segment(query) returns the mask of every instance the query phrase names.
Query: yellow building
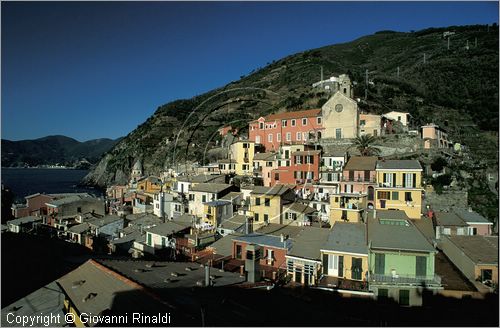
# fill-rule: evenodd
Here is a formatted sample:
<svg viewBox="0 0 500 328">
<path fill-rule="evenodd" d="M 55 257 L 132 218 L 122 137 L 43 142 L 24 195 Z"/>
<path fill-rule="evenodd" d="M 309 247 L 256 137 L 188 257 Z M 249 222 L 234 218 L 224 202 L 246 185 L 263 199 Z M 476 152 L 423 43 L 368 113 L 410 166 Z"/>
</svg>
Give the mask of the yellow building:
<svg viewBox="0 0 500 328">
<path fill-rule="evenodd" d="M 253 160 L 255 152 L 255 142 L 246 140 L 239 140 L 230 145 L 230 150 L 229 159 L 231 163 L 235 163 L 235 171 L 236 175 L 253 175 Z"/>
<path fill-rule="evenodd" d="M 295 194 L 293 190 L 290 186 L 280 184 L 273 187 L 256 186 L 250 194 L 250 206 L 249 211 L 253 212 L 254 220 L 254 227 L 268 223 L 282 223 L 282 216 L 284 209 L 283 210 L 284 205 L 294 202 Z"/>
<path fill-rule="evenodd" d="M 162 187 L 162 183 L 160 179 L 158 177 L 150 176 L 151 177 L 144 178 L 138 181 L 137 184 L 137 190 L 146 193 L 151 194 L 155 194 L 161 191 Z"/>
<path fill-rule="evenodd" d="M 215 230 L 222 222 L 230 218 L 233 214 L 233 210 L 232 203 L 228 201 L 218 200 L 216 201 L 212 201 L 204 203 L 204 207 L 203 222 L 207 224 L 212 226 Z"/>
<path fill-rule="evenodd" d="M 366 201 L 367 195 L 359 193 L 339 193 L 330 195 L 330 224 L 332 225 L 336 222 L 342 221 L 343 222 L 350 222 L 354 223 L 363 221 L 363 214 L 366 209 Z"/>
<path fill-rule="evenodd" d="M 328 276 L 359 281 L 366 280 L 368 269 L 368 249 L 366 237 L 366 225 L 363 223 L 354 223 L 336 222 L 331 230 L 326 243 L 321 248 L 323 275 Z"/>
<path fill-rule="evenodd" d="M 381 135 L 381 117 L 380 115 L 370 114 L 360 114 L 359 117 L 359 136 L 365 135 L 369 135 L 374 136 L 376 137 Z"/>
<path fill-rule="evenodd" d="M 423 190 L 421 182 L 422 176 L 422 168 L 419 162 L 415 160 L 386 160 L 377 162 L 376 173 L 377 185 L 375 189 L 375 208 L 378 210 L 401 210 L 405 212 L 410 219 L 420 219 L 422 210 L 422 196 Z"/>
</svg>

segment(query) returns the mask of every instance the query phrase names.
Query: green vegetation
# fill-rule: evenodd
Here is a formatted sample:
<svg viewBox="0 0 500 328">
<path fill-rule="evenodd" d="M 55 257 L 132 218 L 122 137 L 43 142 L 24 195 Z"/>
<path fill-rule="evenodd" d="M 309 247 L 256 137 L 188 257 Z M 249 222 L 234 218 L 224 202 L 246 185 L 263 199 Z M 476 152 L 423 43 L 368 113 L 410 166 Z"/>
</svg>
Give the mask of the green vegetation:
<svg viewBox="0 0 500 328">
<path fill-rule="evenodd" d="M 357 137 L 354 141 L 354 145 L 359 152 L 360 152 L 361 156 L 372 156 L 376 155 L 380 153 L 379 149 L 373 146 L 374 142 L 377 141 L 377 137 L 376 137 L 369 135 L 363 135 L 359 137 Z"/>
<path fill-rule="evenodd" d="M 433 122 L 446 129 L 451 140 L 466 145 L 476 166 L 467 168 L 468 172 L 489 167 L 498 167 L 498 139 L 491 131 L 498 131 L 498 27 L 477 25 L 441 28 L 432 28 L 411 33 L 383 31 L 346 43 L 309 50 L 274 61 L 239 80 L 211 92 L 188 99 L 179 100 L 160 106 L 152 116 L 112 149 L 88 178 L 88 182 L 104 185 L 117 182 L 123 183 L 136 159 L 142 158 L 146 174 L 157 174 L 166 167 L 182 163 L 186 160 L 202 162 L 205 154 L 205 148 L 214 145 L 219 127 L 229 124 L 245 129 L 249 121 L 270 113 L 288 110 L 296 110 L 320 107 L 330 95 L 319 89 L 313 89 L 312 84 L 320 80 L 321 66 L 325 77 L 348 73 L 355 82 L 354 97 L 363 99 L 359 106 L 363 110 L 378 114 L 394 110 L 407 111 L 412 115 L 415 129 L 422 124 Z M 490 196 L 476 194 L 480 187 L 472 187 L 468 198 L 475 209 L 474 202 L 493 208 L 495 203 Z M 447 49 L 447 40 L 442 37 L 443 32 L 449 30 L 457 33 L 450 38 L 450 50 Z M 434 182 L 438 189 L 448 183 L 445 176 Z M 366 70 L 370 84 L 365 84 Z M 469 183 L 464 180 L 460 180 L 465 186 Z M 469 40 L 469 50 L 464 48 Z M 364 101 L 365 88 L 368 96 Z"/>
</svg>

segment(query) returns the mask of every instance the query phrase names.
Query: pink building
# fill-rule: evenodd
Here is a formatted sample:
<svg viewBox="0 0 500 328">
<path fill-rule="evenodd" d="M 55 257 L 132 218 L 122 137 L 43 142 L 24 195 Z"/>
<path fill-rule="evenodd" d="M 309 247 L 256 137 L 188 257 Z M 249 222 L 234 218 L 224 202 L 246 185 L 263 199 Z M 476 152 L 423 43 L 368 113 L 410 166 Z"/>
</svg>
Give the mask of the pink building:
<svg viewBox="0 0 500 328">
<path fill-rule="evenodd" d="M 249 123 L 249 140 L 253 141 L 257 144 L 261 144 L 265 147 L 266 151 L 279 150 L 280 145 L 291 144 L 300 144 L 307 143 L 313 140 L 320 140 L 323 128 L 322 124 L 321 109 L 312 109 L 293 112 L 287 112 L 269 115 L 265 117 L 261 117 L 257 120 Z"/>
<path fill-rule="evenodd" d="M 361 193 L 367 195 L 368 206 L 373 205 L 374 197 L 374 190 L 376 179 L 376 169 L 377 157 L 371 157 L 353 156 L 348 160 L 343 169 L 339 193 Z"/>
<path fill-rule="evenodd" d="M 23 217 L 28 216 L 36 216 L 43 215 L 47 214 L 47 208 L 46 203 L 51 201 L 57 198 L 56 195 L 50 195 L 37 193 L 37 194 L 30 195 L 25 197 L 26 201 L 26 204 L 14 204 L 12 207 L 12 213 L 15 218 Z"/>
<path fill-rule="evenodd" d="M 278 167 L 277 166 L 276 153 L 272 152 L 266 153 L 255 153 L 253 160 L 253 169 L 254 177 L 258 178 L 262 178 L 264 186 L 269 187 L 272 185 L 272 181 L 271 172 Z"/>
<path fill-rule="evenodd" d="M 320 178 L 319 174 L 320 160 L 320 155 L 321 151 L 317 150 L 306 150 L 302 151 L 291 152 L 291 166 L 282 166 L 272 171 L 271 175 L 272 181 L 272 186 L 278 184 L 290 184 L 295 185 L 299 188 L 305 187 L 307 189 L 313 189 L 313 183 L 318 182 Z"/>
</svg>

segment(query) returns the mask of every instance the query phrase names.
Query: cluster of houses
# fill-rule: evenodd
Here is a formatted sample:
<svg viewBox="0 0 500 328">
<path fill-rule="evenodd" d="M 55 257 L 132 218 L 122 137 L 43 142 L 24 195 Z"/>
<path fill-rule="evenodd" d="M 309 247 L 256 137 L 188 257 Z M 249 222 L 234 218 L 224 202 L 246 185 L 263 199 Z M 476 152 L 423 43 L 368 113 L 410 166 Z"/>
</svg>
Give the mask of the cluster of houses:
<svg viewBox="0 0 500 328">
<path fill-rule="evenodd" d="M 436 257 L 443 253 L 475 287 L 475 292 L 488 290 L 498 285 L 498 236 L 492 236 L 492 223 L 469 208 L 454 208 L 435 210 L 426 205 L 421 164 L 416 160 L 393 160 L 370 156 L 353 156 L 347 152 L 325 152 L 319 141 L 323 139 L 350 139 L 366 134 L 377 136 L 390 132 L 396 121 L 407 127 L 410 119 L 407 113 L 391 112 L 381 116 L 359 113 L 356 101 L 352 99 L 352 86 L 346 75 L 342 77 L 336 91 L 321 109 L 273 114 L 249 123 L 248 139 L 237 139 L 228 146 L 226 157 L 210 164 L 198 167 L 192 172 L 180 174 L 170 171 L 160 177 L 144 175 L 140 159 L 133 166 L 128 185 L 109 186 L 105 200 L 85 194 L 37 194 L 26 197 L 26 204 L 13 206 L 12 211 L 16 219 L 8 223 L 11 232 L 28 232 L 40 226 L 49 227 L 60 237 L 70 242 L 82 244 L 96 251 L 147 259 L 196 262 L 238 273 L 250 282 L 285 280 L 289 283 L 335 289 L 357 295 L 394 299 L 402 305 L 421 305 L 423 288 L 438 293 L 452 289 L 441 272 Z M 449 147 L 446 136 L 434 125 L 423 126 L 425 147 Z M 227 134 L 232 130 L 224 127 L 220 134 Z"/>
</svg>

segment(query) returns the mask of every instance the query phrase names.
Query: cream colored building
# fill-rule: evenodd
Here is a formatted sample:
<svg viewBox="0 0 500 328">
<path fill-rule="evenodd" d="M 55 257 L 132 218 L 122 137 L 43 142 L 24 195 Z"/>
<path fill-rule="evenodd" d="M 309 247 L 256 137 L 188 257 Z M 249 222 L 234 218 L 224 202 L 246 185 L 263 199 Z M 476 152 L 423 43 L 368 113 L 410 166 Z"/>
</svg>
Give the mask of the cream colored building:
<svg viewBox="0 0 500 328">
<path fill-rule="evenodd" d="M 407 127 L 409 122 L 409 118 L 410 114 L 406 112 L 390 111 L 392 112 L 390 112 L 383 114 L 383 116 L 391 120 L 394 120 L 394 122 L 401 122 L 403 126 Z"/>
<path fill-rule="evenodd" d="M 323 128 L 324 126 L 323 138 L 346 139 L 356 138 L 358 134 L 358 121 L 359 115 L 357 102 L 339 91 L 338 91 L 322 106 Z"/>
<path fill-rule="evenodd" d="M 360 114 L 359 117 L 359 136 L 365 135 L 380 136 L 381 132 L 381 117 L 380 115 L 370 114 Z"/>
</svg>

